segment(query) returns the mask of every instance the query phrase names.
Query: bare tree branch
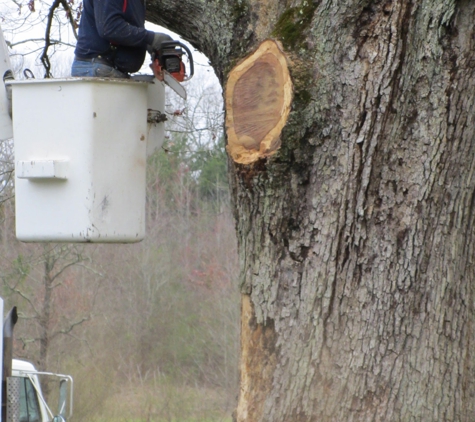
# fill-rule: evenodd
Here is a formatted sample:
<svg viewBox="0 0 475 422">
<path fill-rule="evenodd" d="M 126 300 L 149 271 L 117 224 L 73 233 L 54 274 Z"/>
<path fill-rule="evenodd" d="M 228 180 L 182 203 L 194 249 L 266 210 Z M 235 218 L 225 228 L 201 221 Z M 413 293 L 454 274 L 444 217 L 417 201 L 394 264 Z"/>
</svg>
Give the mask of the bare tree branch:
<svg viewBox="0 0 475 422">
<path fill-rule="evenodd" d="M 8 286 L 13 292 L 17 294 L 29 303 L 32 308 L 37 316 L 39 316 L 39 313 L 36 308 L 33 301 L 20 290 L 15 288 L 12 288 Z"/>
<path fill-rule="evenodd" d="M 77 321 L 70 324 L 68 327 L 61 330 L 57 331 L 51 335 L 51 339 L 53 339 L 59 335 L 60 334 L 69 334 L 76 326 L 80 325 L 85 322 L 90 320 L 90 315 L 84 317 Z"/>
<path fill-rule="evenodd" d="M 52 282 L 57 278 L 67 269 L 75 265 L 80 262 L 81 262 L 82 258 L 80 258 L 75 261 L 73 261 L 65 265 L 56 273 L 52 276 L 51 275 L 50 281 Z M 55 284 L 51 284 L 51 288 L 55 288 L 63 283 L 61 282 L 59 282 Z"/>
<path fill-rule="evenodd" d="M 59 6 L 60 2 L 59 0 L 55 0 L 49 10 L 47 17 L 47 22 L 45 34 L 45 45 L 42 54 L 40 58 L 42 63 L 45 68 L 45 78 L 51 78 L 52 76 L 51 71 L 50 73 L 51 68 L 51 64 L 48 55 L 48 50 L 51 45 L 50 35 L 52 23 L 54 15 L 55 9 Z"/>
<path fill-rule="evenodd" d="M 45 36 L 45 45 L 40 59 L 45 69 L 45 78 L 52 78 L 51 69 L 51 65 L 48 54 L 48 50 L 54 43 L 50 38 L 51 29 L 53 20 L 55 16 L 55 11 L 61 4 L 66 12 L 66 13 L 74 34 L 75 38 L 77 38 L 76 23 L 73 18 L 71 9 L 69 5 L 66 0 L 55 0 L 51 6 L 48 13 L 47 18 Z"/>
<path fill-rule="evenodd" d="M 66 0 L 61 0 L 61 3 L 66 12 L 68 18 L 74 35 L 77 40 L 77 24 L 74 19 L 72 13 L 72 11 L 69 4 Z"/>
<path fill-rule="evenodd" d="M 9 46 L 12 48 L 16 46 L 30 42 L 41 42 L 46 41 L 42 38 L 30 38 L 32 39 L 27 39 L 13 43 L 9 43 Z M 73 44 L 67 43 L 60 40 L 53 39 L 51 40 L 50 41 L 50 46 L 53 45 L 63 45 L 71 47 L 75 47 L 75 45 Z"/>
</svg>

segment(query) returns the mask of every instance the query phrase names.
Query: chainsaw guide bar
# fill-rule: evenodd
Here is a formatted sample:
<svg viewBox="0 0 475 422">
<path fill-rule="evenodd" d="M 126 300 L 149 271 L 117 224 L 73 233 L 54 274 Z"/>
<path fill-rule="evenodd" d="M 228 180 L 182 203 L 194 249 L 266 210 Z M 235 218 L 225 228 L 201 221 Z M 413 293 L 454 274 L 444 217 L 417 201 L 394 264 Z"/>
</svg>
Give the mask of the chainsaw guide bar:
<svg viewBox="0 0 475 422">
<path fill-rule="evenodd" d="M 187 99 L 187 94 L 185 88 L 169 73 L 165 70 L 161 70 L 163 71 L 163 81 L 176 93 L 182 98 L 185 100 Z"/>
</svg>

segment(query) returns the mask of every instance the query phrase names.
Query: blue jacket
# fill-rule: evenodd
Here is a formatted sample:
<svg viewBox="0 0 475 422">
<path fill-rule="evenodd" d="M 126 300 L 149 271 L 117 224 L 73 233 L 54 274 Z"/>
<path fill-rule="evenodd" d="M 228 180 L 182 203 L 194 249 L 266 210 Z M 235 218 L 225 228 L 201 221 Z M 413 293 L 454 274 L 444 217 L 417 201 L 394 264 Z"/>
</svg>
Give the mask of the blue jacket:
<svg viewBox="0 0 475 422">
<path fill-rule="evenodd" d="M 79 27 L 78 39 L 75 51 L 75 55 L 79 58 L 93 58 L 99 56 L 109 59 L 120 71 L 129 73 L 138 71 L 144 62 L 147 44 L 152 44 L 154 32 L 144 29 L 145 15 L 145 0 L 84 0 L 82 14 Z"/>
</svg>

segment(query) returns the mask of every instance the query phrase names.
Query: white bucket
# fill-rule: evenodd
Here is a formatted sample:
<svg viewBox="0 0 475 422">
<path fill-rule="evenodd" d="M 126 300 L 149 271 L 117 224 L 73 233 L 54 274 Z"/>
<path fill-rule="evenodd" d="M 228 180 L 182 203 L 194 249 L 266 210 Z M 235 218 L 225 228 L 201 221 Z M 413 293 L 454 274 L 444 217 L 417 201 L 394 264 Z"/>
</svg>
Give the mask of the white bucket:
<svg viewBox="0 0 475 422">
<path fill-rule="evenodd" d="M 88 242 L 136 242 L 142 240 L 145 234 L 145 204 L 147 136 L 149 129 L 147 125 L 147 91 L 150 83 L 119 79 L 80 78 L 13 81 L 13 126 L 15 150 L 15 168 L 16 232 L 18 239 L 23 241 Z"/>
</svg>

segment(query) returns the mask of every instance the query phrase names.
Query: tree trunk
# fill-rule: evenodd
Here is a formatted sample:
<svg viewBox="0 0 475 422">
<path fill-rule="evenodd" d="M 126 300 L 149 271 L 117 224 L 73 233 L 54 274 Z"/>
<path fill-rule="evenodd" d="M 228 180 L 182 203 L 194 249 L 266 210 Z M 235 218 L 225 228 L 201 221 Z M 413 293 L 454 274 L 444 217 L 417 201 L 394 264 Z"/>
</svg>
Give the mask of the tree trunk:
<svg viewBox="0 0 475 422">
<path fill-rule="evenodd" d="M 51 314 L 53 302 L 52 292 L 53 293 L 54 272 L 57 258 L 50 249 L 50 245 L 46 245 L 44 248 L 44 256 L 43 289 L 43 299 L 41 303 L 41 311 L 38 319 L 39 331 L 39 341 L 40 345 L 39 350 L 39 354 L 38 369 L 41 371 L 46 371 L 48 367 L 48 354 L 50 346 L 51 334 Z"/>
<path fill-rule="evenodd" d="M 474 3 L 467 0 L 372 0 L 314 1 L 252 0 L 159 2 L 149 5 L 150 18 L 182 34 L 209 57 L 224 87 L 230 70 L 268 38 L 282 42 L 294 88 L 292 108 L 281 136 L 281 148 L 273 155 L 248 164 L 229 163 L 237 226 L 243 295 L 241 384 L 236 421 L 472 421 L 475 413 L 474 328 L 474 267 L 475 143 L 473 138 L 475 89 Z"/>
</svg>

